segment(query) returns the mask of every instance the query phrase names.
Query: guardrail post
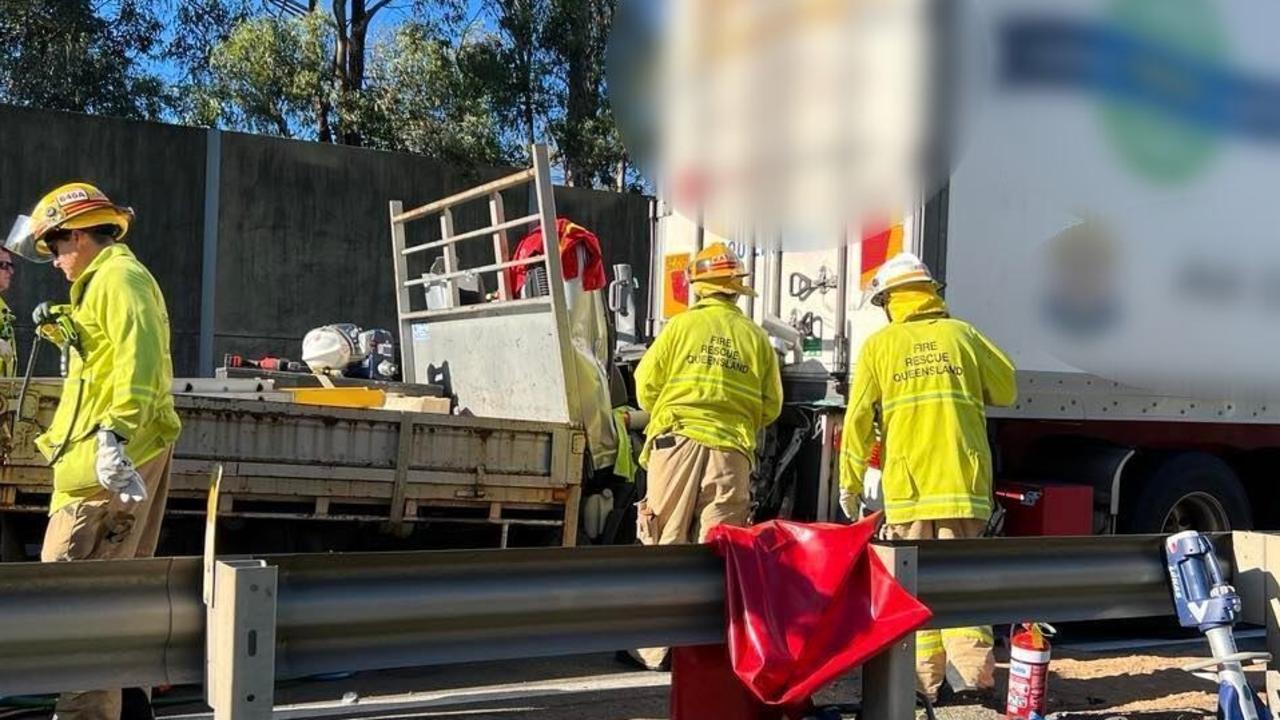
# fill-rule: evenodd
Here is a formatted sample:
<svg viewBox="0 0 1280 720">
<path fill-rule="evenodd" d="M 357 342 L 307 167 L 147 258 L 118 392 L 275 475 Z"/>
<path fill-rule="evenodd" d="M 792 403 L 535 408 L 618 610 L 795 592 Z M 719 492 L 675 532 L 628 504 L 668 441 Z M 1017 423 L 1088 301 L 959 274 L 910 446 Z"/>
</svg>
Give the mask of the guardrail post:
<svg viewBox="0 0 1280 720">
<path fill-rule="evenodd" d="M 862 679 L 862 704 L 864 717 L 888 720 L 915 720 L 915 678 L 915 633 L 910 634 L 864 665 Z M 872 545 L 872 549 L 892 575 L 909 593 L 916 594 L 917 549 L 913 547 L 897 547 Z"/>
<path fill-rule="evenodd" d="M 274 703 L 277 569 L 261 560 L 217 560 L 213 569 L 213 587 L 207 604 L 206 675 L 206 702 L 214 711 L 214 720 L 270 720 Z"/>
<path fill-rule="evenodd" d="M 1232 541 L 1234 568 L 1232 583 L 1240 594 L 1243 606 L 1243 618 L 1246 622 L 1266 626 L 1266 651 L 1272 655 L 1265 672 L 1265 689 L 1269 708 L 1280 708 L 1280 536 L 1251 532 L 1232 532 Z"/>
</svg>

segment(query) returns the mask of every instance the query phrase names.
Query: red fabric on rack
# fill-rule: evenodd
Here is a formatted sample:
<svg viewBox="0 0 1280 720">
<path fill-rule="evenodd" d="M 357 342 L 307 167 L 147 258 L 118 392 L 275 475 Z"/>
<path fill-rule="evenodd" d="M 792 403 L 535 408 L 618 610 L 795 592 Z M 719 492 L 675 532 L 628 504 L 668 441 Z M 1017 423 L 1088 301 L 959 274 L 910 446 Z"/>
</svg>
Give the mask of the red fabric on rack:
<svg viewBox="0 0 1280 720">
<path fill-rule="evenodd" d="M 580 245 L 586 248 L 586 266 L 583 271 L 583 290 L 588 291 L 600 290 L 607 284 L 602 252 L 598 237 L 588 230 L 565 218 L 558 218 L 557 223 L 561 253 L 561 260 L 564 279 L 569 280 L 577 278 L 580 272 L 576 250 Z M 521 240 L 512 256 L 512 260 L 520 260 L 541 255 L 545 252 L 541 227 L 537 227 Z M 522 265 L 506 269 L 508 285 L 514 297 L 518 297 L 530 266 Z"/>
</svg>

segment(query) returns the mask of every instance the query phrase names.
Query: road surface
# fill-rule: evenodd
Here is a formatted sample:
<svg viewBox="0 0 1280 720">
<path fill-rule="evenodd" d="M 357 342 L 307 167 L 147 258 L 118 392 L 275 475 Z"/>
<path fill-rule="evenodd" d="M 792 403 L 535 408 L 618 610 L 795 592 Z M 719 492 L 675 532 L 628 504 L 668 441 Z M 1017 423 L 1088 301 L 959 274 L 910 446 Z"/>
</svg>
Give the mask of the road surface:
<svg viewBox="0 0 1280 720">
<path fill-rule="evenodd" d="M 295 682 L 282 685 L 277 692 L 275 720 L 422 720 L 454 718 L 462 720 L 667 720 L 669 674 L 640 672 L 617 662 L 612 655 L 590 655 L 577 657 L 475 664 L 437 668 L 367 673 L 344 677 Z M 1179 670 L 1178 666 L 1203 655 L 1200 642 L 1138 650 L 1110 647 L 1068 647 L 1055 654 L 1050 687 L 1051 710 L 1065 720 L 1121 717 L 1130 720 L 1197 720 L 1211 715 L 1216 688 Z M 971 705 L 938 709 L 939 720 L 995 720 L 1003 715 L 994 709 Z M 167 704 L 160 713 L 169 720 L 204 720 L 211 716 L 199 703 Z M 857 678 L 847 678 L 818 698 L 825 703 L 857 703 Z M 173 703 L 193 690 L 177 689 L 161 702 Z M 1008 670 L 1002 662 L 997 673 L 1002 680 Z"/>
</svg>

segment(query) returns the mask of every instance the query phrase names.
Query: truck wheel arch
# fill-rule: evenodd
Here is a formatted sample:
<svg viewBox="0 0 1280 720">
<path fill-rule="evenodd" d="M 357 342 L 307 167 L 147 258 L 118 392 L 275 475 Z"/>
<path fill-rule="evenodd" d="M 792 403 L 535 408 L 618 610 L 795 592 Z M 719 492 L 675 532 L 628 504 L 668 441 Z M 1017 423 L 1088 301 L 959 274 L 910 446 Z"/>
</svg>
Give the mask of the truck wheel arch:
<svg viewBox="0 0 1280 720">
<path fill-rule="evenodd" d="M 1107 534 L 1114 533 L 1123 498 L 1130 488 L 1129 480 L 1133 475 L 1134 460 L 1142 458 L 1139 451 L 1133 447 L 1085 437 L 1064 435 L 1046 437 L 1036 442 L 1028 456 L 1028 465 L 1024 469 L 1032 478 L 1044 478 L 1060 482 L 1088 485 L 1094 488 L 1095 532 Z"/>
<path fill-rule="evenodd" d="M 1198 520 L 1196 530 L 1247 530 L 1253 526 L 1249 498 L 1239 476 L 1230 464 L 1215 454 L 1199 451 L 1142 452 L 1139 462 L 1132 463 L 1124 479 L 1118 517 L 1117 530 L 1124 533 L 1154 533 L 1167 532 L 1167 523 L 1178 520 L 1170 515 L 1183 504 L 1190 515 L 1204 514 L 1203 518 L 1189 517 L 1187 521 Z"/>
</svg>

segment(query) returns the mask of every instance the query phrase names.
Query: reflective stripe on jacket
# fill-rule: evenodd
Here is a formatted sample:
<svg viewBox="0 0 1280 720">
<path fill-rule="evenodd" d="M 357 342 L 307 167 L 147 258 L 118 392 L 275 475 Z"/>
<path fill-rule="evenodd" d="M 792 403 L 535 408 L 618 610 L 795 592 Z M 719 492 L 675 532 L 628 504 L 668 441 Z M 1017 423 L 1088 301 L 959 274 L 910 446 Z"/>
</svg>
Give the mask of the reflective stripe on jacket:
<svg viewBox="0 0 1280 720">
<path fill-rule="evenodd" d="M 99 428 L 109 429 L 126 440 L 126 453 L 137 466 L 157 456 L 177 439 L 181 426 L 173 404 L 169 320 L 163 296 L 154 278 L 125 245 L 115 244 L 104 248 L 70 288 L 71 320 L 78 334 L 80 350 L 71 349 L 67 375 L 55 416 L 48 430 L 36 439 L 36 445 L 48 460 L 54 457 L 64 442 L 67 446 L 53 465 L 54 487 L 50 512 L 100 492 L 95 467 L 97 444 L 95 434 Z"/>
<path fill-rule="evenodd" d="M 841 459 L 841 487 L 857 495 L 862 493 L 863 478 L 875 439 L 875 421 L 879 412 L 883 437 L 881 482 L 886 522 L 895 524 L 924 520 L 988 518 L 992 509 L 992 459 L 986 432 L 985 405 L 1009 406 L 1016 398 L 1015 369 L 1005 354 L 970 324 L 947 316 L 944 302 L 931 290 L 914 287 L 892 293 L 890 308 L 892 323 L 870 337 L 862 348 L 854 372 L 843 432 Z"/>
<path fill-rule="evenodd" d="M 777 356 L 764 331 L 750 319 L 727 297 L 713 294 L 698 301 L 694 306 L 670 320 L 644 355 L 634 375 L 639 406 L 651 413 L 640 461 L 646 468 L 653 439 L 665 434 L 677 434 L 716 449 L 741 451 L 754 461 L 757 433 L 778 418 L 782 404 L 781 380 Z"/>
</svg>

